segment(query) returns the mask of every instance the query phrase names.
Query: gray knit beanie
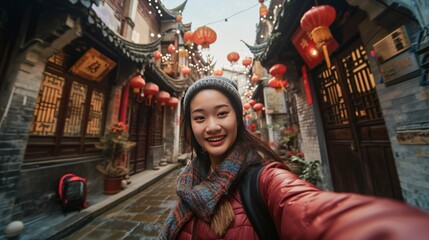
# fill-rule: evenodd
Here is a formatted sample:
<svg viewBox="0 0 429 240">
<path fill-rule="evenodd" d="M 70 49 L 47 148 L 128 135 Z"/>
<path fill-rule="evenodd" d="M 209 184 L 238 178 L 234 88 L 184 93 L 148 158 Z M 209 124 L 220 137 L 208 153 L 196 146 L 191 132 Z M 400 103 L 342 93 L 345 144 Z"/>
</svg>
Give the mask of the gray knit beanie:
<svg viewBox="0 0 429 240">
<path fill-rule="evenodd" d="M 232 105 L 239 109 L 235 109 L 238 117 L 241 117 L 243 109 L 241 99 L 238 90 L 237 84 L 233 81 L 224 77 L 216 76 L 208 76 L 196 81 L 190 86 L 186 92 L 183 100 L 185 113 L 189 113 L 190 102 L 193 97 L 200 91 L 204 89 L 213 89 L 218 90 L 228 97 Z"/>
</svg>

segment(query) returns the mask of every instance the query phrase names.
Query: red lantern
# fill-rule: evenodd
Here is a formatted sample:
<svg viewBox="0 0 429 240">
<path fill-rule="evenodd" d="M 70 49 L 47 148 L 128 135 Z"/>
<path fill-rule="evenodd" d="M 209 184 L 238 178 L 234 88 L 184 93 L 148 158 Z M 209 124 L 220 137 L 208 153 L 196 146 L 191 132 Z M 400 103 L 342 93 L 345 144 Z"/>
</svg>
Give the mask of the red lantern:
<svg viewBox="0 0 429 240">
<path fill-rule="evenodd" d="M 166 105 L 167 103 L 167 107 L 168 105 L 172 110 L 178 105 L 179 101 L 176 97 L 169 97 L 171 98 L 167 101 Z"/>
<path fill-rule="evenodd" d="M 157 60 L 161 58 L 162 56 L 160 52 L 158 51 L 157 50 L 154 54 L 154 59 Z"/>
<path fill-rule="evenodd" d="M 232 64 L 236 63 L 239 59 L 240 57 L 238 53 L 236 52 L 232 52 L 228 54 L 227 57 L 228 61 L 232 62 L 230 63 Z"/>
<path fill-rule="evenodd" d="M 265 1 L 263 0 L 257 0 L 260 2 L 258 3 L 263 3 Z"/>
<path fill-rule="evenodd" d="M 269 87 L 274 88 L 275 88 L 276 92 L 282 92 L 280 91 L 285 90 L 285 86 L 289 85 L 288 84 L 287 80 L 278 80 L 275 78 L 271 78 L 273 79 L 270 79 L 268 83 Z"/>
<path fill-rule="evenodd" d="M 247 103 L 243 105 L 243 109 L 246 111 L 250 109 L 251 107 L 251 105 Z"/>
<path fill-rule="evenodd" d="M 188 66 L 184 66 L 182 69 L 182 74 L 186 76 L 191 72 L 190 68 Z"/>
<path fill-rule="evenodd" d="M 250 119 L 253 117 L 249 114 L 248 114 L 244 117 L 249 120 Z"/>
<path fill-rule="evenodd" d="M 252 63 L 252 58 L 248 57 L 245 57 L 242 61 L 242 65 L 246 67 L 250 66 Z"/>
<path fill-rule="evenodd" d="M 139 93 L 141 88 L 142 88 L 146 85 L 145 80 L 140 76 L 142 75 L 138 74 L 137 75 L 131 78 L 129 83 L 132 88 L 133 88 L 133 92 L 137 94 Z"/>
<path fill-rule="evenodd" d="M 257 112 L 261 112 L 259 111 L 263 110 L 264 105 L 261 103 L 256 103 L 253 107 L 253 109 Z"/>
<path fill-rule="evenodd" d="M 176 18 L 177 23 L 178 22 L 182 22 L 182 16 L 181 15 L 177 15 Z"/>
<path fill-rule="evenodd" d="M 254 74 L 251 79 L 252 82 L 256 84 L 259 80 L 259 77 L 255 74 Z"/>
<path fill-rule="evenodd" d="M 270 68 L 269 73 L 277 79 L 275 80 L 279 80 L 279 81 L 283 79 L 283 75 L 286 71 L 287 69 L 285 65 L 281 64 L 275 64 Z"/>
<path fill-rule="evenodd" d="M 192 40 L 193 36 L 193 32 L 191 31 L 187 31 L 186 33 L 185 31 L 184 38 L 183 36 L 185 42 L 187 45 L 191 45 L 193 41 Z"/>
<path fill-rule="evenodd" d="M 169 53 L 171 53 L 175 52 L 176 49 L 174 45 L 172 44 L 171 43 L 168 47 L 168 49 L 167 49 Z"/>
<path fill-rule="evenodd" d="M 168 102 L 170 98 L 170 94 L 168 92 L 164 91 L 161 91 L 156 94 L 156 101 L 162 105 L 160 106 L 163 106 Z"/>
<path fill-rule="evenodd" d="M 248 103 L 249 105 L 253 107 L 256 103 L 257 102 L 253 99 L 251 99 Z"/>
<path fill-rule="evenodd" d="M 218 76 L 222 76 L 223 74 L 223 70 L 221 69 L 216 69 L 218 70 L 214 70 L 213 75 Z"/>
<path fill-rule="evenodd" d="M 152 82 L 148 82 L 145 86 L 143 91 L 146 97 L 146 105 L 151 105 L 151 100 L 153 96 L 159 92 L 159 86 Z"/>
<path fill-rule="evenodd" d="M 194 31 L 192 39 L 195 44 L 200 45 L 201 45 L 202 48 L 209 48 L 209 45 L 215 42 L 217 38 L 217 36 L 216 32 L 212 29 L 206 26 L 203 26 L 198 28 L 196 29 L 198 30 Z"/>
<path fill-rule="evenodd" d="M 261 17 L 265 17 L 267 16 L 269 12 L 265 4 L 263 3 L 262 2 L 259 10 L 260 16 Z"/>
<path fill-rule="evenodd" d="M 332 24 L 336 17 L 336 9 L 328 5 L 321 5 L 319 6 L 315 6 L 306 12 L 301 19 L 300 24 L 305 31 L 310 32 L 313 40 L 317 45 L 322 47 L 327 65 L 329 69 L 331 65 L 328 52 L 326 43 L 333 37 L 328 27 Z"/>
</svg>

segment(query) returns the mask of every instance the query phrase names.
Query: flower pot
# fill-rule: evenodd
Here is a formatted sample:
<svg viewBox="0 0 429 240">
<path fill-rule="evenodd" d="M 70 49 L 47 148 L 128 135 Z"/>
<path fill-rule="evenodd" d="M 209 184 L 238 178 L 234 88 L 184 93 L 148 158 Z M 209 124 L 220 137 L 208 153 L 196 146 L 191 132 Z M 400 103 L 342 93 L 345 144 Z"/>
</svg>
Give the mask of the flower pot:
<svg viewBox="0 0 429 240">
<path fill-rule="evenodd" d="M 104 193 L 110 195 L 115 194 L 121 191 L 121 184 L 123 177 L 124 176 L 116 177 L 111 177 L 105 176 L 104 179 Z"/>
</svg>

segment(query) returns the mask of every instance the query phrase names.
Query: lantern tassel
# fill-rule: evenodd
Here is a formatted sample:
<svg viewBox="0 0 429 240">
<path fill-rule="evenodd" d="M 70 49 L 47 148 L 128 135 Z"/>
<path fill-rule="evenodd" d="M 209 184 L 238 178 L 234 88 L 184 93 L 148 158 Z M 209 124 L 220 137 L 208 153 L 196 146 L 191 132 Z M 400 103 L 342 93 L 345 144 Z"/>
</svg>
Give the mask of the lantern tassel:
<svg viewBox="0 0 429 240">
<path fill-rule="evenodd" d="M 330 59 L 329 57 L 329 53 L 327 48 L 327 44 L 323 44 L 322 47 L 326 63 L 328 69 L 330 69 L 331 65 Z"/>
</svg>

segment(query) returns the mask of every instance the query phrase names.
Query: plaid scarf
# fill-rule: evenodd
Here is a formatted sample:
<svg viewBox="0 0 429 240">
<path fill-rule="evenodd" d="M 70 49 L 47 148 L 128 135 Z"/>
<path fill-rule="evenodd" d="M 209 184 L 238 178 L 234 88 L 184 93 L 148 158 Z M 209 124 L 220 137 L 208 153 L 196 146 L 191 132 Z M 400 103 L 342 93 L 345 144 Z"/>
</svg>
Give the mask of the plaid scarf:
<svg viewBox="0 0 429 240">
<path fill-rule="evenodd" d="M 190 165 L 186 166 L 184 170 L 176 181 L 177 189 L 177 193 L 180 199 L 174 210 L 170 213 L 165 222 L 159 237 L 159 239 L 175 239 L 182 228 L 195 214 L 204 221 L 209 222 L 215 213 L 217 205 L 221 201 L 223 196 L 226 196 L 231 189 L 234 188 L 243 173 L 249 166 L 261 163 L 261 159 L 257 152 L 245 147 L 237 146 L 216 169 L 215 171 L 207 175 L 208 164 L 209 160 L 203 161 L 195 158 Z"/>
</svg>

